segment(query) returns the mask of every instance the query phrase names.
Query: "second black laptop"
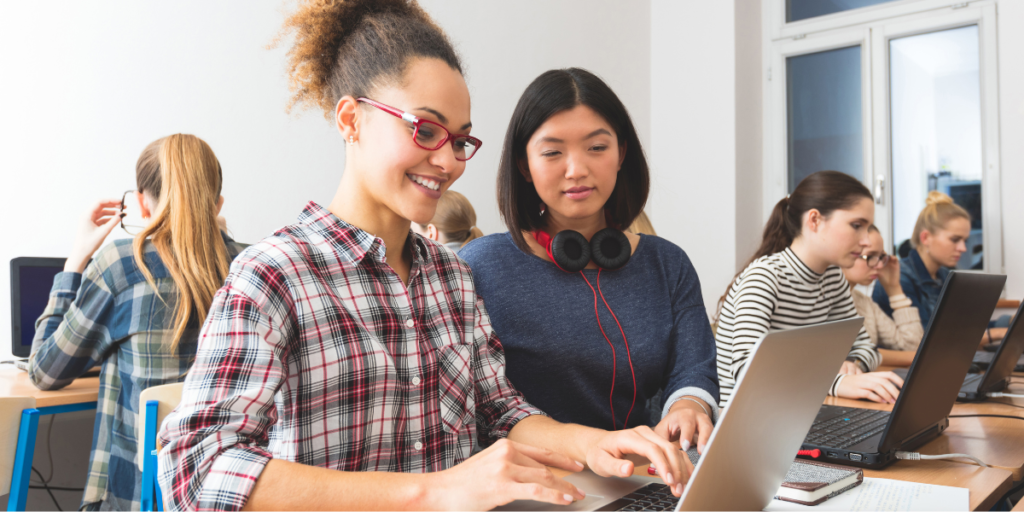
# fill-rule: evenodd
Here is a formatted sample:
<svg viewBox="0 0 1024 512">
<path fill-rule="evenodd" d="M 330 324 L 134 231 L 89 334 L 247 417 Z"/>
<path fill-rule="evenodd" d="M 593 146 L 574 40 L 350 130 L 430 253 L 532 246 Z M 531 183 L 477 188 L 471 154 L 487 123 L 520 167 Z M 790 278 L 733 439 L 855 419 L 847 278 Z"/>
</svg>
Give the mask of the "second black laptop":
<svg viewBox="0 0 1024 512">
<path fill-rule="evenodd" d="M 881 468 L 895 461 L 895 451 L 913 449 L 940 435 L 949 425 L 948 417 L 973 358 L 976 349 L 1004 286 L 1006 276 L 958 271 L 952 271 L 942 289 L 937 307 L 891 412 L 849 407 L 823 406 L 805 440 L 803 450 L 821 449 L 822 454 L 819 460 L 870 468 Z"/>
</svg>

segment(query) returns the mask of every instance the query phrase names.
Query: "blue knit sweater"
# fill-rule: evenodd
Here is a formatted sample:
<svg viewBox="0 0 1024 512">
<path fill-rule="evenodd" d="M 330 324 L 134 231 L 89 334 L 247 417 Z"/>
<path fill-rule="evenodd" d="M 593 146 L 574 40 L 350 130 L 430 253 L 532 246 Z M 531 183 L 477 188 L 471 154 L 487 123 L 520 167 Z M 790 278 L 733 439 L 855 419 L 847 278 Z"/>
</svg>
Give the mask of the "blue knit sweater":
<svg viewBox="0 0 1024 512">
<path fill-rule="evenodd" d="M 695 269 L 682 249 L 663 238 L 643 235 L 630 261 L 619 270 L 600 272 L 600 289 L 620 323 L 628 341 L 636 382 L 635 406 L 633 395 L 633 379 L 622 334 L 599 293 L 596 300 L 603 328 L 615 351 L 615 386 L 610 406 L 613 370 L 612 352 L 595 319 L 595 295 L 580 273 L 564 273 L 553 264 L 517 248 L 507 232 L 475 239 L 458 254 L 471 266 L 478 294 L 482 297 L 507 358 L 506 371 L 511 383 L 533 404 L 560 421 L 607 429 L 613 429 L 612 412 L 614 406 L 615 428 L 622 428 L 629 413 L 628 427 L 651 424 L 661 416 L 663 407 L 684 394 L 700 398 L 717 408 L 719 393 L 716 365 L 716 349 Z M 596 290 L 598 283 L 598 270 L 582 271 Z M 660 395 L 658 403 L 647 402 Z"/>
</svg>

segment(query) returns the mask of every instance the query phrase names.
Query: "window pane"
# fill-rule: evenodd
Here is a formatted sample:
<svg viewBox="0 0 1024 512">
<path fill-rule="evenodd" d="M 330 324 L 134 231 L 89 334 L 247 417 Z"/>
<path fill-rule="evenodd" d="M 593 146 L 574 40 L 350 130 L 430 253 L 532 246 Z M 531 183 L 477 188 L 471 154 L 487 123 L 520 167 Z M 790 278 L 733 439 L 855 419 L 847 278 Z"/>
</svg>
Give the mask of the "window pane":
<svg viewBox="0 0 1024 512">
<path fill-rule="evenodd" d="M 983 227 L 981 190 L 983 161 L 982 153 L 978 26 L 970 26 L 897 39 L 890 41 L 890 81 L 891 97 L 893 224 L 894 240 L 899 243 L 910 238 L 917 218 L 929 191 L 938 190 L 949 195 L 972 215 L 972 224 L 966 252 L 959 261 L 958 268 L 983 268 L 982 231 Z"/>
<path fill-rule="evenodd" d="M 837 170 L 863 180 L 862 112 L 861 79 L 861 46 L 839 49 L 787 58 L 787 83 L 789 192 L 807 175 L 822 170 Z"/>
<path fill-rule="evenodd" d="M 787 0 L 787 22 L 794 22 L 809 18 L 827 15 L 874 5 L 890 2 L 895 0 Z"/>
</svg>

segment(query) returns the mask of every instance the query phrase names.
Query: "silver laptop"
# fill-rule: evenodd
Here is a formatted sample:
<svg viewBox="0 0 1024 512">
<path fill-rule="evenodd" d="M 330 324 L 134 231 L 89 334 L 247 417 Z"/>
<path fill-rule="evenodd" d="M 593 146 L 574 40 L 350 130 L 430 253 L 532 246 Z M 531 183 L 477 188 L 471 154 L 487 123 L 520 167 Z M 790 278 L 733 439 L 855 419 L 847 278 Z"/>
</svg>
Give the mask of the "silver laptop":
<svg viewBox="0 0 1024 512">
<path fill-rule="evenodd" d="M 771 333 L 755 345 L 747 365 L 739 376 L 731 402 L 722 413 L 703 454 L 700 458 L 681 498 L 674 498 L 660 479 L 637 477 L 624 478 L 600 477 L 588 470 L 564 478 L 587 494 L 586 498 L 566 507 L 525 500 L 514 501 L 495 510 L 761 510 L 768 505 L 778 490 L 818 411 L 837 372 L 848 353 L 862 324 L 862 317 Z"/>
</svg>

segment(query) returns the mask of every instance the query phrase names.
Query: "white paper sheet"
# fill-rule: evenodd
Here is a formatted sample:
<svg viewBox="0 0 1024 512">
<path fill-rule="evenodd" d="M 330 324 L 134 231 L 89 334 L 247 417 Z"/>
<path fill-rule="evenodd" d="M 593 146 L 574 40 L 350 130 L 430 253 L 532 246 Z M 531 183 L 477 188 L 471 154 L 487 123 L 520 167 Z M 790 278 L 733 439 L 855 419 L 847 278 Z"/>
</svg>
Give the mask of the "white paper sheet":
<svg viewBox="0 0 1024 512">
<path fill-rule="evenodd" d="M 769 511 L 816 511 L 820 510 L 879 511 L 969 511 L 969 493 L 968 489 L 875 478 L 864 478 L 864 482 L 859 486 L 816 506 L 811 507 L 774 499 L 764 510 Z"/>
</svg>

